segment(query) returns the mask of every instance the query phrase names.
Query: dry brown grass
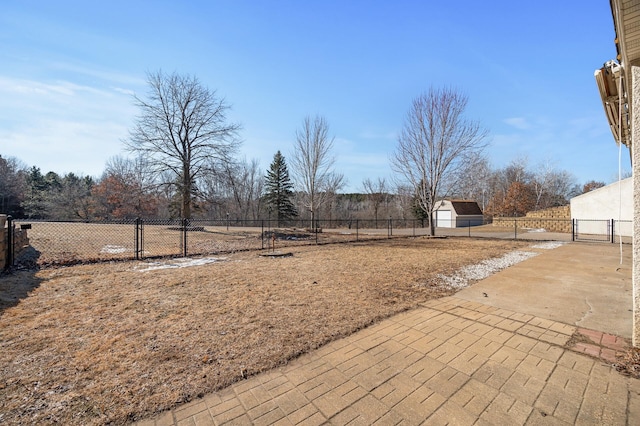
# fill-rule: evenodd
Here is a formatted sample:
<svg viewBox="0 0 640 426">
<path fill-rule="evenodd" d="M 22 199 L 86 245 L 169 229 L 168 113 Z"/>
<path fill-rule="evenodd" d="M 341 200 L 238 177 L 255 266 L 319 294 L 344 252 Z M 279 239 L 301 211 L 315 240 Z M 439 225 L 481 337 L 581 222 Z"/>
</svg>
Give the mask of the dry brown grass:
<svg viewBox="0 0 640 426">
<path fill-rule="evenodd" d="M 632 347 L 627 349 L 623 356 L 619 356 L 617 361 L 614 365 L 617 371 L 621 372 L 621 373 L 640 380 L 640 348 Z"/>
<path fill-rule="evenodd" d="M 0 424 L 121 424 L 150 415 L 228 385 L 250 375 L 281 365 L 294 357 L 393 314 L 415 307 L 418 303 L 447 293 L 434 277 L 523 246 L 514 241 L 415 238 L 345 245 L 331 245 L 292 248 L 294 256 L 286 258 L 265 258 L 252 251 L 225 256 L 227 260 L 198 267 L 141 272 L 145 262 L 124 262 L 22 272 L 0 278 Z"/>
</svg>

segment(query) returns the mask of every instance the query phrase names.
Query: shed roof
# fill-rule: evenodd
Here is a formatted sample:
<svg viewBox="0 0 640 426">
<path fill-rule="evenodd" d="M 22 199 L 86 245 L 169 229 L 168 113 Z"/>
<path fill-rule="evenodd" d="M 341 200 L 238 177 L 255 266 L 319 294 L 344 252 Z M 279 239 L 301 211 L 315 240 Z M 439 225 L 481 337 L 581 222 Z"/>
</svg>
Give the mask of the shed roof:
<svg viewBox="0 0 640 426">
<path fill-rule="evenodd" d="M 483 213 L 479 206 L 477 202 L 473 201 L 459 200 L 451 200 L 452 205 L 458 215 L 482 215 Z"/>
</svg>

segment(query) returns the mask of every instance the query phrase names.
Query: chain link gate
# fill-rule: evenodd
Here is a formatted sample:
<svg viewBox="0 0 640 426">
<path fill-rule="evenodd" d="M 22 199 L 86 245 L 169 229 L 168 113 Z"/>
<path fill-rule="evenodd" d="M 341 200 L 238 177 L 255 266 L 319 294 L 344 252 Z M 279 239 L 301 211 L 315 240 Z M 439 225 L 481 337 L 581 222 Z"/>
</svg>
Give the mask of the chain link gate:
<svg viewBox="0 0 640 426">
<path fill-rule="evenodd" d="M 171 221 L 149 221 L 147 224 L 144 219 L 136 218 L 134 228 L 134 251 L 136 260 L 141 260 L 148 256 L 148 253 L 153 253 L 152 257 L 163 256 L 173 256 L 177 255 L 187 257 L 188 253 L 188 236 L 190 220 L 186 219 L 180 219 L 178 223 Z M 164 252 L 161 254 L 146 249 L 147 245 L 145 234 L 146 226 L 166 227 L 170 230 L 174 231 L 178 231 L 178 240 L 176 247 L 179 250 L 176 252 Z M 153 243 L 158 244 L 158 241 L 154 241 Z"/>
</svg>

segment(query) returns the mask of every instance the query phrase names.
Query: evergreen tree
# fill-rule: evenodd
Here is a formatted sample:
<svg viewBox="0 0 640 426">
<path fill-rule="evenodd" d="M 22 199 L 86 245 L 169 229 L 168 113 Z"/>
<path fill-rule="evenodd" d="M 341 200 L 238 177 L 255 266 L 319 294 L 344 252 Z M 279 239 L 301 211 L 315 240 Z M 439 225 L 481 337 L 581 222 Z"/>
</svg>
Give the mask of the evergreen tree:
<svg viewBox="0 0 640 426">
<path fill-rule="evenodd" d="M 92 218 L 94 210 L 93 201 L 91 194 L 92 189 L 94 185 L 93 178 L 89 176 L 79 176 L 73 173 L 68 173 L 61 178 L 53 172 L 49 172 L 46 176 L 46 180 L 50 182 L 48 198 L 49 214 L 53 219 L 62 220 L 74 220 L 78 219 L 87 220 Z"/>
<path fill-rule="evenodd" d="M 293 193 L 293 185 L 290 179 L 284 156 L 278 151 L 274 156 L 274 158 L 267 173 L 265 184 L 265 194 L 264 198 L 267 205 L 270 210 L 275 212 L 277 221 L 280 227 L 280 220 L 287 220 L 296 217 L 298 214 L 291 200 Z"/>
<path fill-rule="evenodd" d="M 25 198 L 23 204 L 26 217 L 36 219 L 47 218 L 47 211 L 46 200 L 48 188 L 47 182 L 44 175 L 43 175 L 38 167 L 33 166 L 28 172 L 26 182 Z"/>
</svg>

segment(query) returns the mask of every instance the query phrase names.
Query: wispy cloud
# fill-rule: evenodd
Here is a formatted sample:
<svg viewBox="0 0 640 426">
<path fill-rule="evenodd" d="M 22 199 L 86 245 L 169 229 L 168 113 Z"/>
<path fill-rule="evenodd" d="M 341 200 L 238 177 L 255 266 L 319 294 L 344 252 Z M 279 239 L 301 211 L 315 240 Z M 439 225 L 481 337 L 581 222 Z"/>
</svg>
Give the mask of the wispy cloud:
<svg viewBox="0 0 640 426">
<path fill-rule="evenodd" d="M 522 117 L 515 117 L 511 118 L 508 118 L 504 120 L 505 123 L 520 130 L 528 130 L 532 128 L 532 126 L 526 118 Z"/>
<path fill-rule="evenodd" d="M 515 158 L 525 156 L 530 159 L 532 166 L 551 160 L 557 168 L 569 171 L 575 175 L 580 183 L 590 179 L 603 180 L 608 179 L 606 170 L 617 169 L 617 151 L 611 135 L 604 120 L 599 115 L 597 109 L 593 114 L 589 113 L 584 115 L 567 118 L 563 117 L 539 116 L 530 119 L 514 118 L 502 121 L 506 124 L 492 135 L 492 143 L 489 149 L 489 155 L 497 167 L 502 167 Z M 628 153 L 623 156 L 623 169 L 628 162 Z"/>
<path fill-rule="evenodd" d="M 120 93 L 124 94 L 128 96 L 131 96 L 135 94 L 135 91 L 134 91 L 130 89 L 126 89 L 118 87 L 113 87 L 112 89 L 117 92 Z"/>
<path fill-rule="evenodd" d="M 128 94 L 125 89 L 117 88 L 112 88 L 106 89 L 73 83 L 68 81 L 60 80 L 53 82 L 46 82 L 0 76 L 0 95 L 12 96 L 13 95 L 21 95 L 21 98 L 16 100 L 22 105 L 35 104 L 41 102 L 50 102 L 56 104 L 67 104 L 70 98 L 76 97 L 76 102 L 81 102 L 85 100 L 98 98 L 107 99 L 124 94 Z M 3 109 L 9 109 L 8 105 L 0 106 Z M 11 109 L 16 110 L 12 106 Z"/>
<path fill-rule="evenodd" d="M 606 121 L 599 113 L 597 116 L 592 116 L 580 117 L 569 120 L 567 124 L 566 132 L 572 135 L 580 135 L 581 137 L 596 138 L 603 138 L 603 140 L 610 138 L 613 142 L 613 137 L 608 129 Z"/>
<path fill-rule="evenodd" d="M 69 81 L 41 81 L 0 76 L 0 98 L 13 100 L 0 104 L 0 125 L 1 155 L 17 157 L 30 166 L 36 166 L 46 171 L 55 171 L 59 173 L 80 172 L 91 175 L 101 175 L 106 159 L 122 152 L 121 139 L 127 136 L 127 129 L 135 113 L 135 109 L 128 94 L 114 88 L 79 84 Z"/>
<path fill-rule="evenodd" d="M 69 172 L 99 176 L 107 159 L 120 153 L 122 149 L 120 141 L 127 133 L 127 127 L 112 122 L 102 123 L 91 123 L 75 121 L 55 120 L 42 120 L 33 123 L 32 127 L 21 127 L 13 131 L 0 131 L 0 140 L 9 142 L 3 147 L 2 154 L 19 158 L 30 166 L 36 166 L 45 172 L 52 171 L 63 174 Z"/>
<path fill-rule="evenodd" d="M 146 80 L 142 78 L 109 70 L 103 70 L 92 67 L 66 62 L 53 62 L 47 65 L 54 70 L 62 71 L 76 75 L 80 75 L 100 80 L 104 82 L 109 82 L 114 85 L 136 87 L 144 86 L 146 84 Z"/>
</svg>

